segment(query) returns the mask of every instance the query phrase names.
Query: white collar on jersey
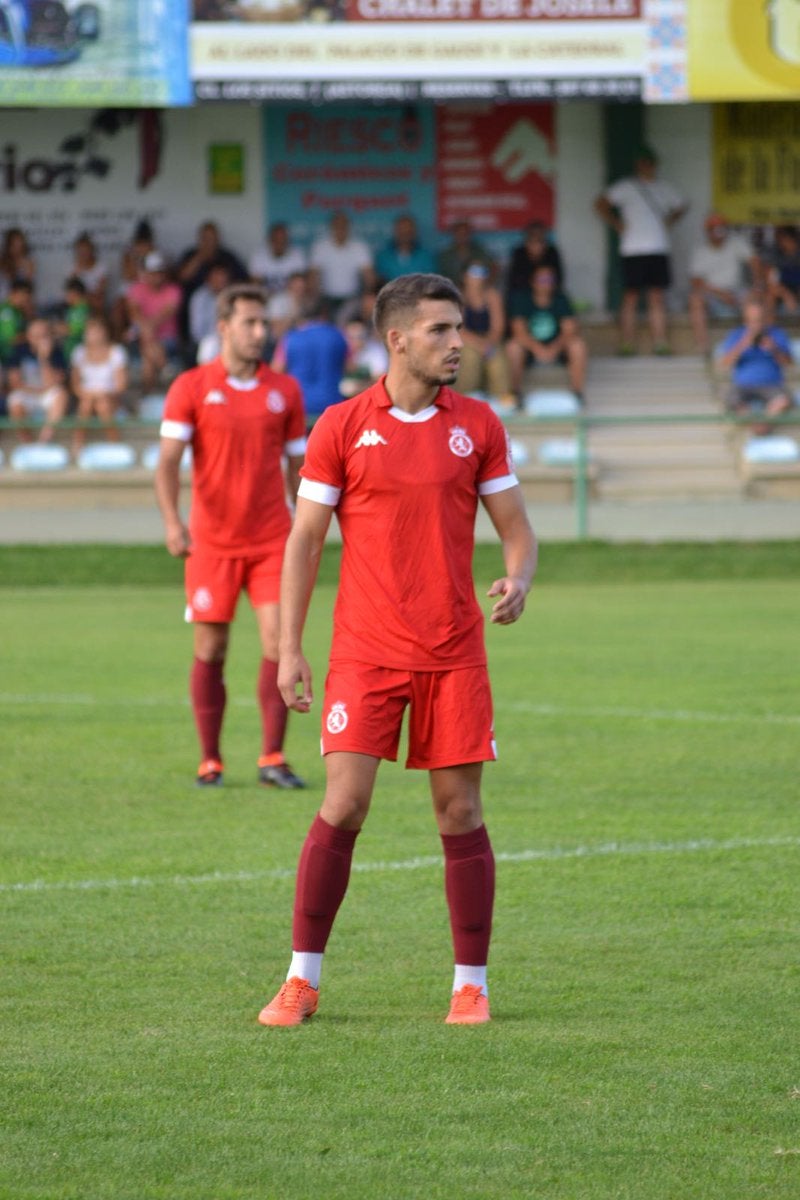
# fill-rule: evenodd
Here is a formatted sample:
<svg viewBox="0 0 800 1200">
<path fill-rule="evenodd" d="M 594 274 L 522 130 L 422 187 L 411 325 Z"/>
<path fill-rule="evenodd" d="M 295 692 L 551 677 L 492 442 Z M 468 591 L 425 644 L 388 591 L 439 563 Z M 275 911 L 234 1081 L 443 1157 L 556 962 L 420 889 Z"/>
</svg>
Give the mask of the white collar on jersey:
<svg viewBox="0 0 800 1200">
<path fill-rule="evenodd" d="M 241 380 L 227 375 L 226 384 L 236 390 L 245 391 L 253 390 L 258 387 L 260 382 L 258 378 L 254 378 L 247 380 Z"/>
<path fill-rule="evenodd" d="M 389 415 L 402 422 L 409 423 L 421 423 L 429 420 L 437 414 L 439 408 L 434 404 L 416 413 L 409 413 L 393 405 L 388 409 Z"/>
</svg>

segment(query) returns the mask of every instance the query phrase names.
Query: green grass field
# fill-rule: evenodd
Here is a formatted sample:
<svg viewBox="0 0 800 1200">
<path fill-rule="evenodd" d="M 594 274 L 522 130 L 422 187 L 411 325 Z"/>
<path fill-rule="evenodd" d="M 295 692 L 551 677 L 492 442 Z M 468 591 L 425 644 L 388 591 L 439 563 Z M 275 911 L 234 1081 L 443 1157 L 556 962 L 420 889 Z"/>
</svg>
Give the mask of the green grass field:
<svg viewBox="0 0 800 1200">
<path fill-rule="evenodd" d="M 800 656 L 797 543 L 766 547 L 544 547 L 540 580 L 521 624 L 488 631 L 501 758 L 484 773 L 487 820 L 498 858 L 498 897 L 490 976 L 493 1022 L 475 1029 L 444 1026 L 452 972 L 440 857 L 424 776 L 385 764 L 326 960 L 319 1015 L 300 1030 L 263 1030 L 254 1018 L 286 972 L 295 859 L 323 788 L 316 716 L 292 719 L 288 752 L 311 786 L 297 796 L 270 793 L 254 783 L 259 724 L 254 698 L 257 647 L 252 616 L 240 610 L 229 665 L 225 788 L 210 795 L 190 786 L 198 755 L 186 696 L 190 643 L 176 568 L 160 550 L 0 550 L 2 792 L 2 1200 L 414 1200 L 467 1197 L 485 1200 L 779 1200 L 800 1195 L 800 1067 L 798 1063 L 798 761 Z M 307 645 L 321 691 L 336 562 L 325 563 Z M 498 572 L 497 551 L 480 548 L 476 565 L 482 591 Z"/>
</svg>

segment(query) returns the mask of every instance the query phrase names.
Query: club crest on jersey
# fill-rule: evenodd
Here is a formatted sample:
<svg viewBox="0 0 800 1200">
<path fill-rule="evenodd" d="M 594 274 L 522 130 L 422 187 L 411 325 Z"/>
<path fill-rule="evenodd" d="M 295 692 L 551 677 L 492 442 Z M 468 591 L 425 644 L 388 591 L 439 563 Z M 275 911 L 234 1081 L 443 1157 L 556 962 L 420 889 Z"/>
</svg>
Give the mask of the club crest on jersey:
<svg viewBox="0 0 800 1200">
<path fill-rule="evenodd" d="M 349 718 L 346 708 L 346 704 L 342 702 L 335 702 L 331 707 L 326 720 L 326 727 L 329 733 L 336 734 L 343 732 L 347 726 Z"/>
<path fill-rule="evenodd" d="M 364 430 L 355 444 L 355 448 L 382 445 L 388 445 L 387 441 L 375 430 Z"/>
<path fill-rule="evenodd" d="M 266 399 L 266 405 L 269 411 L 276 414 L 284 412 L 286 408 L 286 402 L 283 395 L 276 390 L 273 389 L 268 392 Z"/>
<path fill-rule="evenodd" d="M 213 389 L 208 392 L 204 398 L 203 403 L 207 405 L 222 405 L 226 404 L 226 398 L 223 392 L 217 389 Z"/>
<path fill-rule="evenodd" d="M 211 592 L 206 587 L 199 587 L 192 596 L 192 607 L 194 611 L 201 612 L 206 612 L 211 609 L 213 602 L 213 598 Z"/>
<path fill-rule="evenodd" d="M 465 430 L 461 427 L 455 426 L 451 430 L 448 446 L 451 452 L 458 457 L 467 457 L 473 452 L 474 448 L 473 442 Z"/>
</svg>

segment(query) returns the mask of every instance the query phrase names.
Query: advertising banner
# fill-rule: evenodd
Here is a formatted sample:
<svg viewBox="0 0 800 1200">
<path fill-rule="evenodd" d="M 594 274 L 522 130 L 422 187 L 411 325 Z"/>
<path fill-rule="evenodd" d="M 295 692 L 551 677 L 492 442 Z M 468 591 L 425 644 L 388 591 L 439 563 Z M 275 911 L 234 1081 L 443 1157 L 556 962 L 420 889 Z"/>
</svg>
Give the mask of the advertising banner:
<svg viewBox="0 0 800 1200">
<path fill-rule="evenodd" d="M 688 16 L 689 42 L 689 87 L 692 100 L 776 99 L 797 97 L 800 90 L 800 1 L 790 0 L 691 0 Z"/>
<path fill-rule="evenodd" d="M 713 111 L 713 206 L 736 224 L 777 224 L 800 223 L 800 105 L 793 103 L 734 103 L 716 105 Z"/>
<path fill-rule="evenodd" d="M 192 102 L 188 60 L 188 28 L 189 0 L 98 0 L 94 3 L 79 3 L 75 0 L 49 0 L 48 4 L 33 0 L 0 0 L 0 105 L 32 107 L 61 106 L 155 107 L 184 105 Z"/>
</svg>

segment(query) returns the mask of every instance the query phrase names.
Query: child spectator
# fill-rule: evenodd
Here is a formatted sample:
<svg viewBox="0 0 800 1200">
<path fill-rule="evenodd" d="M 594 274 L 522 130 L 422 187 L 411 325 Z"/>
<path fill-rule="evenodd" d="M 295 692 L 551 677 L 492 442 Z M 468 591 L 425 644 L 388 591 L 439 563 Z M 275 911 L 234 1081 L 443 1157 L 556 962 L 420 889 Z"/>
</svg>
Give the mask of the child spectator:
<svg viewBox="0 0 800 1200">
<path fill-rule="evenodd" d="M 113 425 L 115 415 L 121 405 L 128 383 L 128 354 L 123 346 L 113 343 L 109 325 L 104 317 L 94 316 L 88 318 L 82 341 L 72 350 L 70 378 L 72 390 L 78 401 L 77 417 L 85 422 L 95 417 L 108 426 L 107 434 L 108 440 L 115 440 L 117 432 Z M 85 429 L 79 428 L 75 430 L 74 445 L 78 449 L 85 440 Z"/>
<path fill-rule="evenodd" d="M 8 297 L 0 306 L 0 365 L 8 365 L 18 347 L 25 342 L 25 330 L 28 323 L 34 316 L 33 287 L 29 280 L 23 279 L 14 279 L 11 284 Z"/>
<path fill-rule="evenodd" d="M 77 237 L 73 245 L 73 261 L 72 274 L 81 280 L 86 290 L 86 297 L 92 313 L 103 314 L 106 308 L 108 273 L 106 266 L 98 260 L 95 244 L 89 234 L 85 232 Z"/>
<path fill-rule="evenodd" d="M 128 300 L 128 294 L 131 287 L 140 280 L 146 256 L 156 249 L 155 237 L 151 224 L 144 218 L 135 227 L 131 242 L 123 250 L 120 260 L 120 282 L 111 307 L 111 322 L 114 335 L 120 342 L 124 339 L 129 329 L 131 322 Z"/>
<path fill-rule="evenodd" d="M 62 345 L 66 359 L 70 359 L 73 350 L 81 342 L 90 313 L 85 283 L 77 276 L 70 276 L 66 281 L 64 287 L 64 308 L 63 315 L 56 325 L 56 333 Z"/>
<path fill-rule="evenodd" d="M 6 230 L 0 250 L 0 297 L 4 298 L 9 295 L 14 280 L 25 280 L 33 286 L 35 279 L 35 263 L 25 234 L 19 227 L 12 227 Z"/>
<path fill-rule="evenodd" d="M 180 287 L 169 279 L 163 255 L 158 251 L 151 251 L 145 258 L 142 279 L 130 287 L 128 301 L 134 327 L 132 340 L 137 340 L 141 359 L 141 385 L 145 393 L 152 391 L 157 385 L 168 358 L 176 355 L 179 348 L 178 315 L 182 296 Z"/>
<path fill-rule="evenodd" d="M 55 424 L 66 416 L 69 398 L 66 382 L 67 365 L 62 350 L 56 345 L 50 325 L 44 318 L 34 318 L 27 326 L 26 339 L 13 354 L 8 367 L 9 392 L 7 404 L 10 418 L 26 423 L 21 432 L 22 440 L 31 440 L 29 425 L 34 418 L 44 415 L 44 424 L 38 437 L 41 442 L 52 440 Z"/>
</svg>

